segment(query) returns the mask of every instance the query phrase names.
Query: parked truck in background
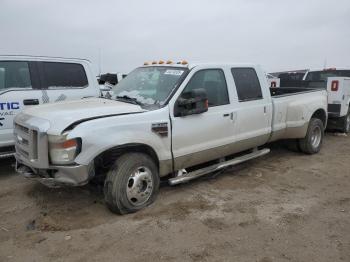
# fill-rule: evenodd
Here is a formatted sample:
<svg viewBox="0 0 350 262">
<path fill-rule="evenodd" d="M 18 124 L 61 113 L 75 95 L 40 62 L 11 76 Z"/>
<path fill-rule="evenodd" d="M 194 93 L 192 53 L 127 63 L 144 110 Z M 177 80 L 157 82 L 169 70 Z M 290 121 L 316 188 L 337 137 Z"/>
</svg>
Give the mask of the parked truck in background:
<svg viewBox="0 0 350 262">
<path fill-rule="evenodd" d="M 280 86 L 283 87 L 298 87 L 303 86 L 303 79 L 305 75 L 305 71 L 301 70 L 297 71 L 290 71 L 282 73 L 281 72 L 278 76 L 280 80 Z"/>
<path fill-rule="evenodd" d="M 306 73 L 304 77 L 304 86 L 312 88 L 316 88 L 323 89 L 327 90 L 328 96 L 328 125 L 330 129 L 336 129 L 346 133 L 350 133 L 350 69 L 340 68 L 328 68 L 330 69 L 316 70 L 311 70 Z"/>
<path fill-rule="evenodd" d="M 271 78 L 277 78 L 278 80 L 279 85 L 275 87 L 303 87 L 304 85 L 303 78 L 304 80 L 305 73 L 309 70 L 307 69 L 299 69 L 297 70 L 293 70 L 276 72 L 272 72 L 268 74 Z"/>
<path fill-rule="evenodd" d="M 22 56 L 0 56 L 0 157 L 7 157 L 13 155 L 14 151 L 13 126 L 13 120 L 16 115 L 24 109 L 36 105 L 68 100 L 85 98 L 90 97 L 99 97 L 100 91 L 89 61 L 80 59 L 73 59 L 46 57 Z"/>
<path fill-rule="evenodd" d="M 105 202 L 111 211 L 121 214 L 134 212 L 147 206 L 155 200 L 161 179 L 167 179 L 171 185 L 179 184 L 209 173 L 267 154 L 266 143 L 282 139 L 292 139 L 303 153 L 310 154 L 318 153 L 321 147 L 327 118 L 327 94 L 325 90 L 269 88 L 265 74 L 259 66 L 246 64 L 188 64 L 184 61 L 176 64 L 160 61 L 159 64 L 145 65 L 134 70 L 115 88 L 112 99 L 93 98 L 80 101 L 70 101 L 30 108 L 17 115 L 15 119 L 16 154 L 16 171 L 28 178 L 37 180 L 49 186 L 81 186 L 96 178 L 103 179 Z"/>
<path fill-rule="evenodd" d="M 112 94 L 112 90 L 114 86 L 118 84 L 121 80 L 127 76 L 126 74 L 118 73 L 105 73 L 107 74 L 102 74 L 98 77 L 98 81 L 100 88 L 101 93 L 101 97 L 110 98 L 111 98 Z"/>
<path fill-rule="evenodd" d="M 267 79 L 268 83 L 268 86 L 272 88 L 280 87 L 280 78 L 274 76 L 270 74 L 266 74 Z"/>
</svg>

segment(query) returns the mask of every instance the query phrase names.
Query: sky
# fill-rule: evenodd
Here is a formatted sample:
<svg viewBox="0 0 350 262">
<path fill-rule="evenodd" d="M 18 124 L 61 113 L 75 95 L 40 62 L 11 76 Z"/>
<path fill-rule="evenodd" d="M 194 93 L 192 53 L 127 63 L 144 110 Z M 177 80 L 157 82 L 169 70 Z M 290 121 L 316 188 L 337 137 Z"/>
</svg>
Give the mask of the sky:
<svg viewBox="0 0 350 262">
<path fill-rule="evenodd" d="M 12 54 L 52 56 L 85 58 L 90 60 L 96 73 L 117 72 L 127 73 L 147 61 L 160 60 L 186 60 L 190 62 L 214 62 L 251 63 L 260 64 L 268 72 L 309 68 L 338 67 L 350 67 L 350 0 L 296 0 L 292 1 L 272 0 L 183 0 L 170 1 L 164 0 L 99 0 L 0 0 L 0 55 Z"/>
</svg>

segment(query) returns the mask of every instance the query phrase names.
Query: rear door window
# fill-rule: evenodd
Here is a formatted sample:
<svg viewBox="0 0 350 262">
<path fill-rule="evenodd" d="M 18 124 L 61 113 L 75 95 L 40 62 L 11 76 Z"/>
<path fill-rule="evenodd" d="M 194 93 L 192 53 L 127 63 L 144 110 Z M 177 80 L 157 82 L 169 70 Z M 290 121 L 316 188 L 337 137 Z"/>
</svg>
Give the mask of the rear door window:
<svg viewBox="0 0 350 262">
<path fill-rule="evenodd" d="M 46 62 L 42 62 L 42 68 L 44 84 L 44 88 L 51 89 L 59 89 L 66 88 L 64 89 L 77 88 L 83 88 L 88 86 L 88 80 L 84 68 L 81 64 L 71 63 Z"/>
<path fill-rule="evenodd" d="M 5 89 L 18 88 L 30 88 L 32 87 L 28 62 L 22 61 L 0 61 L 0 91 Z"/>
<path fill-rule="evenodd" d="M 261 88 L 260 83 L 258 77 L 254 68 L 232 68 L 231 71 L 233 76 L 237 91 L 239 101 L 242 102 L 255 100 L 262 99 L 263 97 Z"/>
</svg>

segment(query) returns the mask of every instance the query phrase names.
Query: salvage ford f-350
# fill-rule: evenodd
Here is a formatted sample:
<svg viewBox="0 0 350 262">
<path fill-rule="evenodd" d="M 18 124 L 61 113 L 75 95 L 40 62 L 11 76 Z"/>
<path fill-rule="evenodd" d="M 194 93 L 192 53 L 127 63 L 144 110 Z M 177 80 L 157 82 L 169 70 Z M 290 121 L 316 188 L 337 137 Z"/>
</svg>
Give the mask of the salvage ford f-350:
<svg viewBox="0 0 350 262">
<path fill-rule="evenodd" d="M 327 92 L 323 90 L 283 88 L 269 88 L 264 72 L 257 65 L 215 64 L 203 64 L 189 65 L 185 62 L 175 64 L 162 62 L 147 64 L 134 70 L 114 89 L 114 95 L 111 100 L 96 98 L 45 105 L 26 109 L 15 118 L 16 170 L 28 178 L 35 179 L 49 186 L 59 186 L 63 185 L 78 186 L 83 185 L 96 178 L 103 178 L 106 205 L 114 212 L 122 214 L 134 212 L 152 203 L 157 194 L 161 178 L 167 178 L 172 186 L 192 179 L 266 154 L 270 150 L 263 147 L 266 143 L 282 139 L 293 139 L 301 151 L 308 154 L 314 154 L 320 150 L 327 120 Z"/>
</svg>

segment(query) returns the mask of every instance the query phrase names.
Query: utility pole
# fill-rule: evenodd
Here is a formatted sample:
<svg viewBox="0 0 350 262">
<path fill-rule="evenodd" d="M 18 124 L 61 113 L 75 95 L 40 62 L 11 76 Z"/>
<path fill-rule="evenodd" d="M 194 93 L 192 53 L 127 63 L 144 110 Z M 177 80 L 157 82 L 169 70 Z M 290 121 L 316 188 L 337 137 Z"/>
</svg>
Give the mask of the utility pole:
<svg viewBox="0 0 350 262">
<path fill-rule="evenodd" d="M 99 71 L 99 76 L 101 76 L 101 48 L 99 48 L 98 53 L 98 57 Z"/>
</svg>

